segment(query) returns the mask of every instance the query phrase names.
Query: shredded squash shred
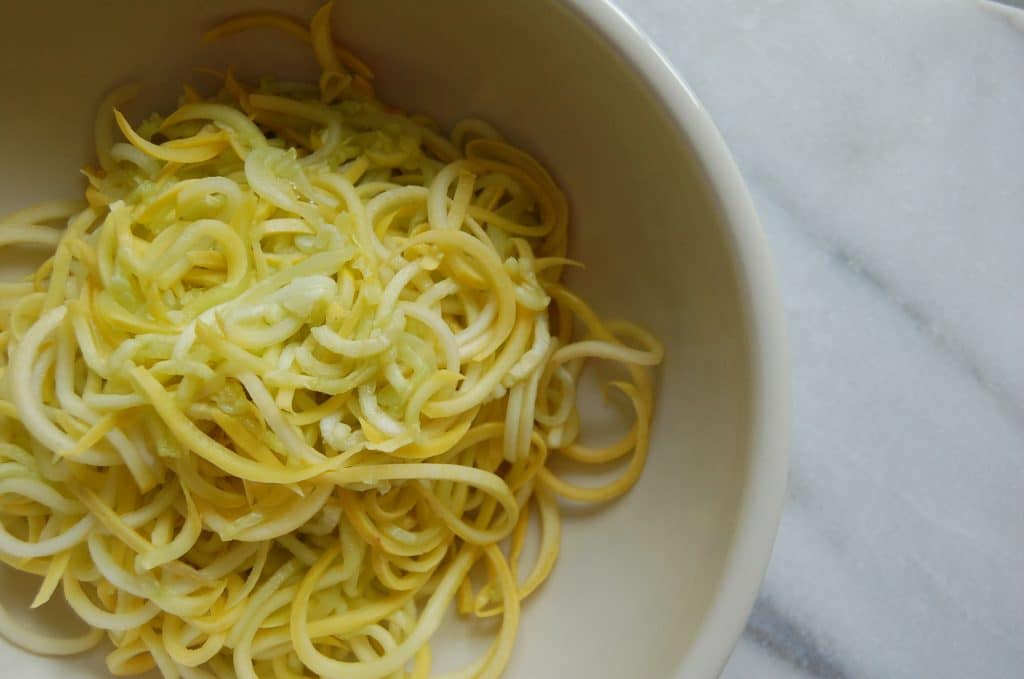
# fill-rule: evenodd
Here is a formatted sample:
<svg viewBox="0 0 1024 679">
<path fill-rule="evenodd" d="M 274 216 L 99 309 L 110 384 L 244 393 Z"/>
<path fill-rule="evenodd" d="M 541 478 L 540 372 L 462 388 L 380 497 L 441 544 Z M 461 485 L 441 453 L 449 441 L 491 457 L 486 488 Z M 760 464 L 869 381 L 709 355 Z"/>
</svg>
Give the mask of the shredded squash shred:
<svg viewBox="0 0 1024 679">
<path fill-rule="evenodd" d="M 230 19 L 207 34 L 210 39 L 253 28 L 272 27 L 312 45 L 323 72 L 317 85 L 268 80 L 249 86 L 227 72 L 220 92 L 206 99 L 188 87 L 178 110 L 133 127 L 117 108 L 134 93 L 129 87 L 109 96 L 95 128 L 99 167 L 87 168 L 86 203 L 52 203 L 21 211 L 0 222 L 0 246 L 50 248 L 54 254 L 27 280 L 0 285 L 0 557 L 12 567 L 43 577 L 34 608 L 59 593 L 90 629 L 78 638 L 48 638 L 19 623 L 0 606 L 0 633 L 33 653 L 70 655 L 110 640 L 107 666 L 117 676 L 157 669 L 165 677 L 330 677 L 358 679 L 431 676 L 430 638 L 453 603 L 460 615 L 502 618 L 489 650 L 451 678 L 498 677 L 512 654 L 522 600 L 537 590 L 555 566 L 560 540 L 559 498 L 599 503 L 622 495 L 637 481 L 645 461 L 653 400 L 650 370 L 664 355 L 658 340 L 634 324 L 604 321 L 560 282 L 566 259 L 568 203 L 544 167 L 479 120 L 464 120 L 446 137 L 428 120 L 400 113 L 375 99 L 369 67 L 331 39 L 329 4 L 306 27 L 283 15 L 255 14 Z M 624 379 L 610 384 L 631 402 L 636 418 L 621 440 L 601 450 L 580 446 L 575 386 L 586 361 L 619 362 Z M 574 485 L 555 474 L 547 462 L 556 456 L 600 465 L 631 456 L 619 478 L 602 487 Z M 539 525 L 539 551 L 532 564 L 521 563 L 531 525 Z"/>
</svg>

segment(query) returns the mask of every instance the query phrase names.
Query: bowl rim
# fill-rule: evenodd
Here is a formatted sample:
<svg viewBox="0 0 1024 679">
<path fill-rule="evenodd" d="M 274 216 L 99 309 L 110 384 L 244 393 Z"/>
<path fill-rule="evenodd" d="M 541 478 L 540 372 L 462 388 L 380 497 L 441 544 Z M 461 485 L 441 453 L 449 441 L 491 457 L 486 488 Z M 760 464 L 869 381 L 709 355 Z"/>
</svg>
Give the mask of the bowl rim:
<svg viewBox="0 0 1024 679">
<path fill-rule="evenodd" d="M 558 0 L 593 29 L 610 45 L 641 79 L 671 119 L 677 130 L 691 145 L 727 227 L 740 281 L 741 294 L 745 303 L 752 378 L 751 455 L 730 552 L 715 595 L 690 649 L 675 673 L 681 679 L 719 677 L 744 628 L 764 578 L 780 522 L 786 492 L 790 414 L 789 362 L 783 306 L 767 243 L 747 187 L 729 149 L 706 109 L 657 46 L 612 0 Z"/>
</svg>

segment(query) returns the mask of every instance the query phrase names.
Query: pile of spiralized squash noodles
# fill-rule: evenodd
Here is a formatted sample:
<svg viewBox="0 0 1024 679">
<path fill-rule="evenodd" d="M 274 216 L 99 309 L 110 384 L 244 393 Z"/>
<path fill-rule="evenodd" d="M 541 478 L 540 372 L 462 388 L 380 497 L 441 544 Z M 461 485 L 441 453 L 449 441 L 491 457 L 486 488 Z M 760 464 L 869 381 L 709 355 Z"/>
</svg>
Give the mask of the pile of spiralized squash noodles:
<svg viewBox="0 0 1024 679">
<path fill-rule="evenodd" d="M 0 559 L 18 569 L 43 576 L 34 607 L 60 592 L 90 630 L 79 638 L 44 637 L 0 607 L 0 633 L 28 650 L 46 654 L 77 654 L 109 638 L 108 668 L 119 676 L 157 669 L 166 677 L 425 677 L 431 674 L 430 638 L 453 602 L 462 615 L 502 618 L 490 648 L 477 662 L 446 677 L 496 677 L 510 659 L 522 600 L 537 590 L 555 565 L 560 539 L 558 496 L 587 503 L 614 499 L 635 484 L 645 460 L 652 403 L 650 368 L 662 359 L 660 343 L 632 323 L 603 321 L 559 282 L 566 260 L 568 204 L 546 170 L 480 120 L 464 120 L 446 137 L 427 119 L 402 113 L 375 99 L 370 69 L 331 39 L 329 4 L 306 27 L 283 16 L 255 13 L 230 20 L 209 32 L 211 38 L 255 27 L 272 27 L 312 44 L 323 74 L 313 86 L 269 79 L 251 87 L 224 73 L 221 92 L 206 99 L 187 86 L 179 108 L 167 117 L 151 116 L 133 129 L 116 108 L 131 92 L 115 92 L 102 108 L 95 133 L 100 167 L 87 169 L 87 204 L 44 204 L 0 221 L 0 246 L 50 247 L 54 254 L 27 280 L 0 284 Z M 586 360 L 619 361 L 629 379 L 610 384 L 633 402 L 635 422 L 618 443 L 597 450 L 577 444 L 576 384 Z M 555 476 L 547 464 L 555 455 L 597 465 L 629 457 L 619 478 L 603 487 L 580 487 Z M 539 527 L 539 552 L 532 563 L 521 563 L 531 523 Z M 114 121 L 126 140 L 115 141 Z"/>
</svg>

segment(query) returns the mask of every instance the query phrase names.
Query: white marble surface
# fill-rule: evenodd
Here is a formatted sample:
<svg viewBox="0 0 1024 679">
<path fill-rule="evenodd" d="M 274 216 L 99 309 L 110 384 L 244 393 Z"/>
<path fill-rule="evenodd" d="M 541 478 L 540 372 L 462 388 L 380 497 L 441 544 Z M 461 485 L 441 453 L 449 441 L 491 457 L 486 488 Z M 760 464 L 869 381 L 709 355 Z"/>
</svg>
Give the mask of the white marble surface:
<svg viewBox="0 0 1024 679">
<path fill-rule="evenodd" d="M 773 251 L 786 304 L 793 369 L 794 420 L 789 499 L 766 583 L 744 636 L 725 672 L 725 679 L 789 677 L 1024 678 L 1024 120 L 1024 19 L 1015 21 L 975 0 L 620 0 L 621 5 L 666 53 L 712 113 L 748 181 Z"/>
</svg>

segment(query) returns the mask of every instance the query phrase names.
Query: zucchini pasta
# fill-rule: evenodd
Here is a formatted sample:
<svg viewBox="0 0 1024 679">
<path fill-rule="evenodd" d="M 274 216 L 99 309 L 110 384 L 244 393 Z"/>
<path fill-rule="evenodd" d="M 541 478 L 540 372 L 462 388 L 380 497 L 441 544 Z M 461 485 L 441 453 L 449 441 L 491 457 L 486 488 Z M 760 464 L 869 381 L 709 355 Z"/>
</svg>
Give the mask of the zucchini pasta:
<svg viewBox="0 0 1024 679">
<path fill-rule="evenodd" d="M 241 82 L 229 69 L 212 97 L 186 87 L 177 110 L 132 124 L 119 111 L 132 89 L 116 90 L 101 107 L 95 130 L 97 165 L 86 168 L 85 202 L 33 206 L 0 221 L 0 247 L 42 248 L 52 253 L 31 277 L 0 286 L 0 560 L 42 578 L 33 608 L 59 595 L 89 628 L 79 637 L 43 637 L 0 606 L 0 634 L 33 653 L 71 656 L 109 640 L 108 669 L 117 676 L 157 670 L 165 677 L 366 679 L 433 676 L 430 639 L 452 606 L 463 616 L 501 618 L 488 651 L 450 678 L 497 677 L 511 656 L 522 603 L 549 577 L 560 549 L 559 501 L 604 502 L 622 495 L 638 480 L 645 461 L 653 402 L 651 369 L 664 357 L 660 342 L 634 323 L 603 320 L 561 282 L 567 259 L 568 202 L 544 166 L 482 121 L 467 118 L 445 135 L 430 120 L 400 111 L 376 99 L 371 69 L 332 39 L 328 3 L 308 26 L 274 13 L 238 16 L 209 31 L 208 39 L 266 26 L 311 45 L 323 72 L 317 83 Z M 582 445 L 576 399 L 580 373 L 591 360 L 617 362 L 623 379 L 609 383 L 634 409 L 633 424 L 616 443 L 599 449 Z M 554 457 L 598 465 L 619 461 L 620 476 L 605 485 L 579 485 L 552 471 Z M 540 547 L 525 549 L 532 530 Z"/>
</svg>

